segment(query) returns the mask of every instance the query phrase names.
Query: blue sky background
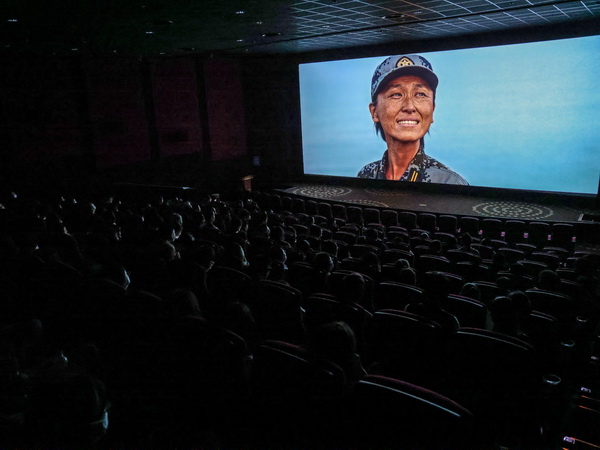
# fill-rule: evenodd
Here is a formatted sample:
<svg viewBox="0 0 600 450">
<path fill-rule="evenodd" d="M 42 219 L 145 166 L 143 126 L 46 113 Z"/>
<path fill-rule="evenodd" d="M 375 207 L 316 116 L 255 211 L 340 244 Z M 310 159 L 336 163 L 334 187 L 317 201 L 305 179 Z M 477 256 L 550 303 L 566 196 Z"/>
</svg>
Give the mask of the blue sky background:
<svg viewBox="0 0 600 450">
<path fill-rule="evenodd" d="M 504 46 L 424 53 L 440 80 L 436 96 L 435 121 L 425 139 L 427 153 L 443 162 L 465 177 L 471 185 L 562 192 L 597 193 L 600 171 L 600 36 Z M 304 173 L 353 177 L 364 164 L 381 158 L 387 145 L 375 133 L 368 109 L 372 72 L 385 57 L 305 64 L 300 65 L 300 85 L 304 163 Z"/>
</svg>

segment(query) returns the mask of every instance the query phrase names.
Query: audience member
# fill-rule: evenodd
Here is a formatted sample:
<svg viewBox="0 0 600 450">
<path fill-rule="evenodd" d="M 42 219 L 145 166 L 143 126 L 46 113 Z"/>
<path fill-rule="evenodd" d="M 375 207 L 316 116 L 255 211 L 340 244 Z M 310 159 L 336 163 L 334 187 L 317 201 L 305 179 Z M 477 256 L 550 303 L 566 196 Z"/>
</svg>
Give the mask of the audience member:
<svg viewBox="0 0 600 450">
<path fill-rule="evenodd" d="M 509 296 L 499 296 L 492 301 L 490 307 L 490 312 L 493 323 L 493 331 L 517 338 L 531 344 L 533 344 L 530 338 L 522 329 L 522 320 L 516 305 Z M 522 308 L 522 303 L 519 304 Z"/>
<path fill-rule="evenodd" d="M 559 291 L 560 282 L 560 278 L 556 272 L 552 270 L 546 269 L 539 272 L 535 285 L 538 289 L 548 291 Z"/>
<path fill-rule="evenodd" d="M 357 269 L 359 272 L 369 276 L 374 280 L 378 281 L 380 277 L 381 269 L 381 264 L 379 258 L 377 254 L 371 251 L 369 251 L 360 257 L 360 260 Z"/>
<path fill-rule="evenodd" d="M 29 201 L 7 198 L 0 207 L 0 260 L 4 302 L 0 303 L 0 392 L 10 405 L 23 401 L 24 428 L 30 435 L 23 443 L 36 447 L 87 448 L 98 443 L 107 428 L 108 397 L 115 396 L 116 423 L 143 433 L 144 425 L 134 419 L 151 416 L 157 423 L 168 415 L 169 408 L 189 404 L 184 389 L 167 380 L 189 380 L 185 387 L 201 390 L 209 378 L 212 391 L 222 385 L 211 370 L 240 370 L 239 390 L 250 396 L 248 369 L 222 355 L 241 343 L 252 349 L 261 344 L 260 313 L 254 316 L 250 293 L 263 278 L 286 284 L 286 264 L 305 260 L 315 269 L 318 292 L 332 294 L 330 280 L 335 280 L 337 305 L 347 310 L 373 310 L 372 300 L 381 279 L 381 260 L 389 261 L 388 247 L 411 251 L 422 245 L 432 254 L 443 255 L 444 244 L 426 234 L 409 239 L 409 233 L 373 227 L 352 230 L 363 238 L 359 242 L 375 247 L 378 251 L 364 253 L 349 273 L 335 270 L 338 262 L 349 256 L 349 245 L 331 237 L 342 223 L 308 214 L 277 211 L 275 202 L 266 205 L 260 195 L 248 193 L 230 201 L 201 194 L 194 200 L 157 194 L 131 198 L 109 195 Z M 533 284 L 521 264 L 513 264 L 507 272 L 506 259 L 496 252 L 490 270 L 498 285 L 508 293 L 490 302 L 493 330 L 529 342 L 529 336 L 523 331 L 532 308 L 525 290 Z M 366 375 L 362 363 L 364 335 L 349 321 L 333 322 L 314 329 L 303 343 L 311 352 L 340 366 L 352 384 Z M 409 304 L 405 310 L 435 320 L 449 336 L 461 326 L 456 317 L 442 308 L 450 290 L 449 280 L 442 272 L 423 273 L 402 257 L 393 264 L 395 281 L 424 288 L 424 302 Z M 594 341 L 600 321 L 599 259 L 587 255 L 573 260 L 587 321 L 585 330 L 576 337 L 586 346 Z M 538 289 L 557 291 L 560 281 L 556 271 L 542 270 L 535 281 Z M 99 448 L 153 447 L 147 436 L 139 440 L 100 443 Z M 475 283 L 465 283 L 459 294 L 481 301 L 481 291 Z M 209 417 L 215 404 L 197 404 L 194 419 Z M 460 249 L 477 254 L 471 235 L 460 236 Z M 293 223 L 306 226 L 307 234 L 297 239 Z M 214 398 L 239 399 L 229 392 L 214 392 Z M 188 356 L 195 359 L 194 369 L 187 368 Z M 207 421 L 212 425 L 224 416 L 214 417 Z M 179 333 L 189 325 L 192 334 Z M 193 345 L 185 339 L 193 334 Z M 6 401 L 0 412 L 7 412 Z M 357 355 L 357 336 L 361 346 Z"/>
<path fill-rule="evenodd" d="M 422 303 L 409 303 L 404 310 L 430 318 L 440 325 L 446 334 L 451 334 L 457 331 L 460 326 L 458 319 L 454 315 L 443 309 L 442 305 L 444 304 L 450 292 L 450 282 L 447 276 L 440 272 L 429 272 L 425 274 L 423 281 L 425 293 L 424 299 Z"/>
<path fill-rule="evenodd" d="M 307 345 L 308 349 L 316 355 L 334 362 L 344 370 L 347 382 L 354 383 L 366 375 L 366 371 L 362 365 L 360 357 L 356 352 L 356 339 L 352 328 L 343 322 L 333 322 L 320 326 L 310 334 Z"/>
<path fill-rule="evenodd" d="M 267 271 L 265 275 L 265 279 L 282 283 L 287 284 L 286 277 L 286 272 L 288 268 L 286 264 L 287 260 L 287 255 L 285 249 L 276 245 L 268 251 L 268 260 Z"/>
<path fill-rule="evenodd" d="M 461 295 L 477 300 L 481 301 L 481 290 L 477 284 L 472 282 L 469 282 L 464 284 L 460 291 L 460 295 Z"/>
</svg>

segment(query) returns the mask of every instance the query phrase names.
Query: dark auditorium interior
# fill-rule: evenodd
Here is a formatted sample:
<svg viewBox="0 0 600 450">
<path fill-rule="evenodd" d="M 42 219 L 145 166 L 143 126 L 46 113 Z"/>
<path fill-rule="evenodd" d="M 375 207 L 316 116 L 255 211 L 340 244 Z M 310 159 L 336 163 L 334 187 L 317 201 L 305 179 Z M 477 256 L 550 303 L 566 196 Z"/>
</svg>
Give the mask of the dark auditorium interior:
<svg viewBox="0 0 600 450">
<path fill-rule="evenodd" d="M 0 4 L 0 443 L 1 449 L 356 449 L 562 450 L 600 448 L 600 195 L 360 179 L 304 174 L 298 66 L 302 63 L 524 43 L 600 35 L 600 0 L 105 0 L 92 2 L 9 0 Z"/>
</svg>

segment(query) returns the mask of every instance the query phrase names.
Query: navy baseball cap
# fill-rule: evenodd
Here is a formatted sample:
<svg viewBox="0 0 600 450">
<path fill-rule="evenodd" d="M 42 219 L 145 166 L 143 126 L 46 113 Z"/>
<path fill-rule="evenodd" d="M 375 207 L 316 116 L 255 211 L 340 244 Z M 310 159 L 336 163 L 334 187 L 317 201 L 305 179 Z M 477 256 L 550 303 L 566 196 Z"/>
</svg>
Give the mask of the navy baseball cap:
<svg viewBox="0 0 600 450">
<path fill-rule="evenodd" d="M 373 101 L 375 101 L 379 89 L 385 85 L 385 82 L 392 78 L 408 75 L 418 76 L 424 79 L 435 92 L 439 81 L 433 70 L 432 66 L 428 60 L 419 55 L 397 55 L 386 58 L 376 69 L 373 75 L 371 86 L 371 96 Z"/>
</svg>

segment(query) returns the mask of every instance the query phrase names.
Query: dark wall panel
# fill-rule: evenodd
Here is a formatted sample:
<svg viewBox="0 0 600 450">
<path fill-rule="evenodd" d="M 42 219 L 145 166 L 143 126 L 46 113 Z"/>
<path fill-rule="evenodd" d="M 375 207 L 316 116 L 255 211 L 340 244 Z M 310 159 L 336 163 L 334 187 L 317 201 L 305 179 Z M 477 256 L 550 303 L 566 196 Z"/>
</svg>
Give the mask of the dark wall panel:
<svg viewBox="0 0 600 450">
<path fill-rule="evenodd" d="M 35 168 L 34 179 L 47 175 L 51 178 L 85 178 L 91 174 L 132 178 L 139 174 L 145 181 L 165 179 L 161 172 L 168 172 L 169 183 L 188 182 L 214 175 L 216 180 L 233 179 L 247 172 L 248 163 L 246 94 L 242 84 L 243 63 L 233 58 L 205 59 L 198 57 L 142 59 L 131 57 L 31 57 L 11 58 L 0 60 L 0 175 L 11 175 L 17 165 L 25 172 Z M 279 142 L 279 124 L 268 122 L 260 126 L 276 126 L 268 134 Z M 261 103 L 272 105 L 271 101 L 260 95 Z M 263 90 L 260 85 L 251 87 L 252 92 Z M 280 90 L 289 90 L 289 86 L 279 86 Z M 253 101 L 257 94 L 253 93 L 248 100 Z"/>
<path fill-rule="evenodd" d="M 240 64 L 236 61 L 224 59 L 211 59 L 204 62 L 205 71 L 204 75 L 211 150 L 211 160 L 218 161 L 240 158 L 247 154 L 246 143 L 246 130 L 244 98 L 242 89 Z"/>
<path fill-rule="evenodd" d="M 246 99 L 246 115 L 248 135 L 248 151 L 255 163 L 255 172 L 265 181 L 279 182 L 292 180 L 302 176 L 302 161 L 298 64 L 285 59 L 259 58 L 244 62 L 243 80 Z"/>
<path fill-rule="evenodd" d="M 0 96 L 2 111 L 2 161 L 17 164 L 83 154 L 84 132 L 80 119 L 81 106 L 84 93 L 78 70 L 79 60 L 64 58 L 38 58 L 32 63 L 31 59 L 14 58 L 9 61 L 4 60 L 0 64 Z"/>
<path fill-rule="evenodd" d="M 179 58 L 177 59 L 164 59 L 153 62 L 152 78 L 156 125 L 161 156 L 166 157 L 203 152 L 202 129 L 199 115 L 198 90 L 195 61 L 191 58 Z"/>
<path fill-rule="evenodd" d="M 94 127 L 93 151 L 96 161 L 96 166 L 101 168 L 107 166 L 132 163 L 149 160 L 150 156 L 150 141 L 148 124 L 146 115 L 141 63 L 138 59 L 106 58 L 94 58 L 85 61 L 85 71 L 87 75 L 89 92 L 89 104 L 91 121 Z"/>
</svg>

